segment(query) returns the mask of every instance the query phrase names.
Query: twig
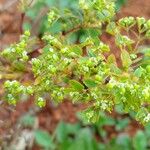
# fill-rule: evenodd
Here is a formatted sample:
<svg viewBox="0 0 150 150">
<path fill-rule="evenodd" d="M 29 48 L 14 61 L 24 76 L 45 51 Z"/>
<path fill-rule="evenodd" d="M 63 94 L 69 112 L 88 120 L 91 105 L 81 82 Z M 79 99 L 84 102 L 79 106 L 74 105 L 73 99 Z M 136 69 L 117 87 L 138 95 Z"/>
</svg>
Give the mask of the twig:
<svg viewBox="0 0 150 150">
<path fill-rule="evenodd" d="M 65 36 L 73 32 L 75 32 L 82 28 L 82 25 L 79 25 L 65 32 L 63 32 L 63 36 Z"/>
<path fill-rule="evenodd" d="M 22 12 L 21 14 L 21 18 L 20 29 L 20 33 L 23 34 L 23 29 L 24 19 L 26 15 L 25 12 Z M 28 3 L 28 7 L 30 7 L 34 0 L 31 0 L 29 4 Z"/>
<path fill-rule="evenodd" d="M 21 16 L 20 29 L 20 34 L 23 34 L 23 26 L 25 15 L 24 11 L 22 14 L 21 12 Z"/>
<path fill-rule="evenodd" d="M 67 36 L 69 34 L 77 31 L 81 29 L 95 28 L 99 28 L 100 26 L 91 25 L 87 25 L 81 24 L 67 31 L 62 33 L 64 35 L 62 36 Z"/>
<path fill-rule="evenodd" d="M 143 59 L 143 55 L 142 55 L 136 59 L 132 61 L 132 65 L 133 64 L 137 63 Z"/>
</svg>

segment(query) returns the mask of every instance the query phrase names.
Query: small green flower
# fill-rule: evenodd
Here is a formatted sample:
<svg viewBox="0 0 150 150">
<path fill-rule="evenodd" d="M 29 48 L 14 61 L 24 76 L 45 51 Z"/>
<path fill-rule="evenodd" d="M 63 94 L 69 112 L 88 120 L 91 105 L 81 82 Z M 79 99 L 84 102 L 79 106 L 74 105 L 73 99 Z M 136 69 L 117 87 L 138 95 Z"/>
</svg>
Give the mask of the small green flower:
<svg viewBox="0 0 150 150">
<path fill-rule="evenodd" d="M 41 108 L 46 106 L 46 100 L 45 100 L 41 97 L 40 96 L 37 100 L 36 105 L 37 103 L 37 107 L 38 106 Z"/>
</svg>

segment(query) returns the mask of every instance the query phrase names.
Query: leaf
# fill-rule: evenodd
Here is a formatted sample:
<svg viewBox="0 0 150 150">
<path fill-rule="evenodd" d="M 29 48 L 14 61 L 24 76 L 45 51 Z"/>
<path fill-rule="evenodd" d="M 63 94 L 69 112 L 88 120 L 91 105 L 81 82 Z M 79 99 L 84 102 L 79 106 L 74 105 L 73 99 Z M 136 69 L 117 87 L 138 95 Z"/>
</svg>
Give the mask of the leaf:
<svg viewBox="0 0 150 150">
<path fill-rule="evenodd" d="M 87 31 L 89 35 L 89 37 L 93 37 L 91 38 L 95 40 L 93 41 L 99 41 L 99 38 L 98 38 L 101 33 L 102 32 L 98 29 L 87 29 Z"/>
<path fill-rule="evenodd" d="M 74 46 L 71 48 L 72 52 L 73 52 L 79 56 L 81 56 L 83 52 L 82 53 L 82 49 L 78 46 L 76 46 L 78 45 Z"/>
<path fill-rule="evenodd" d="M 66 76 L 61 79 L 65 82 L 63 83 L 68 83 L 70 79 L 68 76 Z"/>
<path fill-rule="evenodd" d="M 72 144 L 69 148 L 69 150 L 94 150 L 98 149 L 98 145 L 93 137 L 92 133 L 90 129 L 91 128 L 84 128 L 86 129 L 81 129 L 79 132 L 79 133 L 76 138 L 74 142 L 72 142 Z"/>
<path fill-rule="evenodd" d="M 134 138 L 133 139 L 133 145 L 135 149 L 136 150 L 146 150 L 147 140 L 146 142 L 146 137 L 143 131 L 138 131 Z"/>
<path fill-rule="evenodd" d="M 125 50 L 122 50 L 121 54 L 121 58 L 123 67 L 128 68 L 129 68 L 129 67 L 132 63 L 129 53 Z"/>
<path fill-rule="evenodd" d="M 111 15 L 109 11 L 105 9 L 102 10 L 102 11 L 98 13 L 98 16 L 101 21 L 104 21 L 108 19 Z"/>
<path fill-rule="evenodd" d="M 23 26 L 24 31 L 29 30 L 31 30 L 32 27 L 30 23 L 24 23 Z"/>
<path fill-rule="evenodd" d="M 83 81 L 86 86 L 90 88 L 93 87 L 97 86 L 97 82 L 96 84 L 95 81 L 90 79 L 85 80 Z"/>
<path fill-rule="evenodd" d="M 136 41 L 134 41 L 127 36 L 119 34 L 117 34 L 115 39 L 116 45 L 120 46 L 118 47 L 126 46 L 130 49 L 131 49 L 131 45 Z M 124 51 L 124 50 L 123 49 L 123 51 Z"/>
<path fill-rule="evenodd" d="M 115 125 L 116 122 L 115 119 L 109 116 L 102 112 L 100 114 L 100 118 L 99 119 L 96 123 L 95 125 L 96 125 L 99 131 L 100 128 L 101 127 L 107 125 L 111 126 Z M 101 132 L 99 132 L 99 133 L 100 133 Z"/>
<path fill-rule="evenodd" d="M 77 91 L 82 91 L 84 88 L 84 86 L 79 82 L 75 80 L 70 80 L 70 84 L 73 89 Z"/>
<path fill-rule="evenodd" d="M 65 138 L 66 140 L 67 137 L 66 126 L 64 122 L 60 122 L 57 127 L 55 133 L 56 131 L 56 138 L 58 141 L 59 142 L 63 142 Z"/>
<path fill-rule="evenodd" d="M 122 72 L 115 64 L 111 64 L 110 69 L 111 67 L 111 71 L 117 74 L 121 74 Z"/>
<path fill-rule="evenodd" d="M 58 19 L 58 21 L 54 22 L 49 29 L 51 32 L 51 33 L 56 34 L 60 33 L 62 29 L 61 23 Z M 42 30 L 43 27 L 44 29 L 44 25 L 46 24 L 42 24 L 41 28 L 41 31 L 45 32 L 43 31 L 45 30 Z M 45 21 L 45 23 L 47 19 L 45 18 L 46 19 Z M 47 25 L 48 27 L 48 22 Z M 43 21 L 44 23 L 44 20 Z"/>
<path fill-rule="evenodd" d="M 50 50 L 49 46 L 45 46 L 43 49 L 44 54 L 45 53 L 49 52 L 49 48 Z"/>
<path fill-rule="evenodd" d="M 24 115 L 23 118 L 22 116 L 20 121 L 24 126 L 33 127 L 34 126 L 36 117 L 29 115 Z"/>
<path fill-rule="evenodd" d="M 39 130 L 39 129 L 35 131 L 35 140 L 37 144 L 45 148 L 49 148 L 54 149 L 54 143 L 53 145 L 52 139 L 49 133 L 43 130 Z"/>
<path fill-rule="evenodd" d="M 56 139 L 59 140 L 57 141 L 61 143 L 65 141 L 70 134 L 72 135 L 76 135 L 80 129 L 81 128 L 79 124 L 71 124 L 63 122 L 60 122 L 57 127 L 56 130 Z"/>
<path fill-rule="evenodd" d="M 116 64 L 116 58 L 114 54 L 110 54 L 112 55 L 109 55 L 107 59 L 107 63 L 112 64 Z"/>
<path fill-rule="evenodd" d="M 128 134 L 121 134 L 117 137 L 116 141 L 116 145 L 117 144 L 121 147 L 122 147 L 123 150 L 131 150 L 132 148 L 131 138 L 130 138 Z"/>
<path fill-rule="evenodd" d="M 35 83 L 33 84 L 38 85 L 40 83 L 42 79 L 41 80 L 41 76 L 40 76 L 35 79 Z"/>
<path fill-rule="evenodd" d="M 59 141 L 59 147 L 57 147 L 57 149 L 68 150 L 68 146 L 69 147 L 72 145 L 73 141 L 72 142 L 72 137 L 76 137 L 78 135 L 79 131 L 81 128 L 80 124 L 76 123 L 78 124 L 73 124 L 62 122 L 60 122 L 57 127 L 55 131 L 56 139 L 58 143 Z"/>
<path fill-rule="evenodd" d="M 143 73 L 143 69 L 140 67 L 141 68 L 137 68 L 134 73 L 136 75 L 134 76 L 141 77 Z"/>
<path fill-rule="evenodd" d="M 115 22 L 111 22 L 107 25 L 106 30 L 106 32 L 112 35 L 116 35 L 115 34 L 117 30 L 115 29 L 117 29 L 116 24 Z"/>
<path fill-rule="evenodd" d="M 76 43 L 76 42 L 78 38 L 78 32 L 75 32 L 69 35 L 67 40 L 68 42 L 68 43 L 72 44 Z"/>
<path fill-rule="evenodd" d="M 126 128 L 129 123 L 129 118 L 124 118 L 126 119 L 118 120 L 118 121 L 116 125 L 116 130 L 119 131 L 120 131 Z"/>
<path fill-rule="evenodd" d="M 123 5 L 127 3 L 127 0 L 117 0 L 116 3 L 116 10 L 119 11 Z"/>
<path fill-rule="evenodd" d="M 96 57 L 96 55 L 94 54 L 95 53 L 89 50 L 88 51 L 88 56 L 91 57 Z"/>
</svg>

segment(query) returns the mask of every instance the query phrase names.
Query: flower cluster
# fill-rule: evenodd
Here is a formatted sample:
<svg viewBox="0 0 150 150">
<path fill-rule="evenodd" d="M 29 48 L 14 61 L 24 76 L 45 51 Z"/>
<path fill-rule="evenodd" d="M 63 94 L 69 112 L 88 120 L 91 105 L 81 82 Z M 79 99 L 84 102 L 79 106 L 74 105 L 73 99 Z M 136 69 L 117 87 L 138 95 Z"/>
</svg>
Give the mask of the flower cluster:
<svg viewBox="0 0 150 150">
<path fill-rule="evenodd" d="M 58 15 L 56 10 L 51 10 L 48 14 L 48 22 L 50 26 L 59 18 L 59 15 Z"/>
<path fill-rule="evenodd" d="M 24 86 L 22 85 L 17 81 L 16 80 L 12 81 L 7 80 L 4 84 L 4 85 L 6 92 L 6 97 L 8 101 L 9 104 L 17 105 L 16 104 L 20 97 L 20 95 L 25 94 L 32 95 L 34 91 L 33 90 L 32 86 Z"/>
<path fill-rule="evenodd" d="M 31 32 L 27 31 L 24 33 L 25 34 L 21 36 L 20 42 L 16 44 L 12 44 L 9 48 L 6 48 L 6 49 L 2 51 L 1 55 L 10 61 L 20 61 L 24 62 L 28 60 L 27 50 L 29 37 L 30 37 L 30 33 Z"/>
</svg>

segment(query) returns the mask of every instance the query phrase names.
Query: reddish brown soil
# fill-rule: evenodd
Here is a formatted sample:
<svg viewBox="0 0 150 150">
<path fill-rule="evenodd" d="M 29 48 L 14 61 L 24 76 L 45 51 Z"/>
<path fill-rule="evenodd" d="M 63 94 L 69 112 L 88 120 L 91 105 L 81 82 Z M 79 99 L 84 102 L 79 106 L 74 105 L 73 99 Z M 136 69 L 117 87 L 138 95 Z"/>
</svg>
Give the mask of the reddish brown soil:
<svg viewBox="0 0 150 150">
<path fill-rule="evenodd" d="M 60 120 L 65 120 L 72 123 L 76 122 L 77 120 L 75 113 L 76 112 L 84 106 L 70 104 L 69 100 L 64 102 L 57 107 L 53 107 L 51 104 L 43 109 L 37 114 L 39 119 L 39 126 L 48 130 L 48 131 L 52 131 Z M 0 49 L 2 49 L 9 45 L 9 44 L 14 42 L 18 40 L 19 39 L 20 29 L 20 20 L 21 16 L 19 12 L 16 8 L 16 5 L 12 5 L 8 10 L 0 11 Z M 10 132 L 10 128 L 13 128 L 18 117 L 25 113 L 26 112 L 33 107 L 33 103 L 31 99 L 29 101 L 22 104 L 18 104 L 16 108 L 11 108 L 11 107 L 6 105 L 6 104 L 0 106 L 0 140 L 1 142 L 1 137 L 5 136 L 6 134 Z M 129 0 L 129 3 L 118 13 L 118 17 L 127 16 L 143 16 L 147 18 L 150 18 L 150 0 Z M 128 127 L 127 132 L 133 135 L 140 126 L 135 122 L 134 122 Z M 11 1 L 9 0 L 0 0 L 0 8 L 1 8 L 5 5 L 7 1 Z M 115 134 L 113 130 L 107 127 L 106 128 L 110 133 L 112 138 Z M 108 44 L 112 45 L 112 39 L 107 37 L 109 39 L 105 39 L 110 43 Z"/>
<path fill-rule="evenodd" d="M 148 19 L 150 18 L 150 1 L 148 0 L 128 0 L 128 2 L 126 6 L 122 8 L 119 14 L 118 15 L 119 17 L 132 16 L 136 16 L 134 17 L 139 16 L 144 17 Z"/>
<path fill-rule="evenodd" d="M 18 12 L 15 4 L 13 5 L 6 10 L 4 10 L 0 11 L 0 49 L 2 49 L 12 43 L 18 40 L 19 36 L 19 29 L 18 31 L 20 24 L 20 16 L 19 12 Z M 5 8 L 6 4 L 8 4 L 9 1 L 10 3 L 10 0 L 0 0 L 0 8 Z"/>
</svg>

